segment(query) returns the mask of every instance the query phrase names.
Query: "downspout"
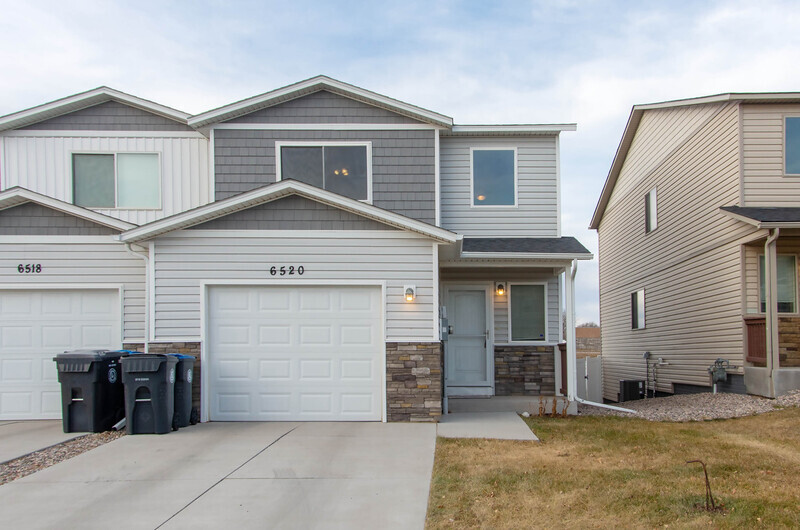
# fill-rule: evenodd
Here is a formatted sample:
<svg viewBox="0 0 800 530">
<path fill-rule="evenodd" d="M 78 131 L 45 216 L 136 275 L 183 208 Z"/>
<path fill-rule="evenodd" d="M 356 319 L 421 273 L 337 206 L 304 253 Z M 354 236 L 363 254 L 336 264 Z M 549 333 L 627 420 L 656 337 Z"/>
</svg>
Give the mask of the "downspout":
<svg viewBox="0 0 800 530">
<path fill-rule="evenodd" d="M 772 230 L 765 243 L 765 281 L 766 291 L 765 295 L 766 301 L 765 323 L 766 349 L 766 366 L 768 377 L 770 396 L 774 396 L 774 381 L 773 376 L 775 349 L 778 348 L 778 332 L 777 325 L 778 321 L 777 310 L 777 306 L 775 300 L 777 293 L 776 275 L 777 271 L 776 250 L 776 242 L 780 235 L 780 228 L 776 228 Z"/>
<path fill-rule="evenodd" d="M 131 254 L 145 261 L 145 270 L 146 274 L 145 281 L 145 305 L 144 336 L 144 352 L 149 354 L 149 324 L 150 320 L 148 300 L 151 295 L 148 291 L 149 284 L 148 277 L 150 273 L 149 268 L 149 256 L 143 252 L 134 250 L 131 243 L 124 243 L 125 249 Z"/>
<path fill-rule="evenodd" d="M 590 406 L 635 414 L 636 411 L 629 409 L 585 400 L 577 396 L 576 349 L 575 324 L 575 291 L 574 287 L 577 270 L 577 260 L 573 260 L 569 274 L 565 285 L 566 297 L 567 367 L 567 397 L 569 401 L 574 401 Z M 587 398 L 588 396 L 588 383 L 587 385 Z"/>
</svg>

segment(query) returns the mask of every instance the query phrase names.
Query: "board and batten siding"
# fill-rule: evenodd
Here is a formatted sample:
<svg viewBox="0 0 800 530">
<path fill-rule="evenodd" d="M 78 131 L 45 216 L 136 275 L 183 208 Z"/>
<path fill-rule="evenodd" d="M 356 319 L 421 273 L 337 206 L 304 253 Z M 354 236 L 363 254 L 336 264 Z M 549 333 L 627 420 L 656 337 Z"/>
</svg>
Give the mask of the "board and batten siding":
<svg viewBox="0 0 800 530">
<path fill-rule="evenodd" d="M 800 200 L 800 176 L 784 176 L 784 119 L 787 115 L 800 117 L 800 104 L 751 104 L 743 103 L 741 107 L 742 121 L 743 202 L 742 206 L 797 207 Z"/>
<path fill-rule="evenodd" d="M 304 266 L 304 274 L 292 279 L 311 284 L 323 284 L 327 281 L 386 282 L 386 341 L 432 341 L 433 337 L 433 319 L 435 314 L 433 280 L 435 263 L 432 243 L 430 239 L 402 232 L 352 232 L 345 237 L 330 233 L 306 234 L 297 238 L 290 233 L 252 230 L 252 234 L 232 233 L 226 230 L 194 230 L 177 232 L 154 240 L 155 278 L 155 340 L 188 339 L 201 340 L 201 282 L 232 280 L 243 283 L 271 280 L 280 285 L 281 276 L 270 276 L 270 266 Z M 403 295 L 404 285 L 415 285 L 418 293 L 414 302 L 405 302 Z"/>
<path fill-rule="evenodd" d="M 672 383 L 710 386 L 708 368 L 718 356 L 727 359 L 737 367 L 743 363 L 742 282 L 742 244 L 752 236 L 752 227 L 721 214 L 719 207 L 737 203 L 739 195 L 739 117 L 737 104 L 712 105 L 714 112 L 704 112 L 705 121 L 657 164 L 647 166 L 647 175 L 622 175 L 617 200 L 607 208 L 599 226 L 600 300 L 603 348 L 604 398 L 617 400 L 620 379 L 645 379 L 644 352 L 649 351 L 653 359 L 662 358 L 668 364 L 658 367 L 658 390 L 672 393 Z M 645 289 L 645 329 L 631 330 L 631 293 Z M 653 188 L 657 188 L 658 228 L 645 234 L 644 195 Z M 646 159 L 649 153 L 637 150 L 650 148 L 644 145 L 632 147 L 631 157 Z M 668 130 L 659 132 L 667 142 L 671 141 Z M 628 177 L 636 182 L 627 184 Z"/>
<path fill-rule="evenodd" d="M 62 288 L 74 284 L 119 284 L 123 286 L 122 315 L 123 341 L 142 341 L 144 337 L 145 307 L 145 282 L 146 272 L 144 260 L 126 251 L 123 244 L 113 241 L 110 236 L 63 236 L 64 242 L 56 242 L 58 236 L 0 236 L 0 284 L 22 285 L 38 288 L 56 283 Z M 37 274 L 19 274 L 17 267 L 21 264 L 42 264 L 42 272 Z"/>
<path fill-rule="evenodd" d="M 109 153 L 122 152 L 159 153 L 161 172 L 161 209 L 92 209 L 100 213 L 139 225 L 206 204 L 211 201 L 208 165 L 208 140 L 200 137 L 158 137 L 156 132 L 153 137 L 120 137 L 61 135 L 54 130 L 52 136 L 4 136 L 0 138 L 3 143 L 3 163 L 0 169 L 0 190 L 19 186 L 68 203 L 72 203 L 72 153 Z"/>
<path fill-rule="evenodd" d="M 542 344 L 557 344 L 560 340 L 560 316 L 559 275 L 554 274 L 553 268 L 539 269 L 517 268 L 501 268 L 488 270 L 452 268 L 448 269 L 443 268 L 440 273 L 440 281 L 450 283 L 477 284 L 486 283 L 492 287 L 493 297 L 494 341 L 496 345 L 509 344 L 509 331 L 508 312 L 509 295 L 498 295 L 494 288 L 495 282 L 502 281 L 506 283 L 545 283 L 547 287 L 547 340 Z M 445 306 L 448 302 L 443 299 L 439 302 Z"/>
<path fill-rule="evenodd" d="M 441 137 L 440 142 L 441 223 L 443 228 L 474 237 L 558 237 L 558 168 L 557 136 L 543 136 L 534 138 L 507 138 Z M 505 147 L 517 149 L 517 207 L 472 207 L 470 148 L 497 148 Z"/>
</svg>

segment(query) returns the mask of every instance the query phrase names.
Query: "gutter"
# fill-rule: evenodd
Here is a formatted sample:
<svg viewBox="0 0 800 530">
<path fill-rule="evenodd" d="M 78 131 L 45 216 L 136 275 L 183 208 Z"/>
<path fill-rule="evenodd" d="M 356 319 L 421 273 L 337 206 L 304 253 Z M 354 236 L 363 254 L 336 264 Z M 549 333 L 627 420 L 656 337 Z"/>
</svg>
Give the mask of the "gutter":
<svg viewBox="0 0 800 530">
<path fill-rule="evenodd" d="M 149 293 L 147 287 L 150 285 L 147 277 L 150 273 L 149 268 L 149 255 L 143 252 L 134 250 L 131 243 L 124 242 L 124 246 L 126 251 L 139 258 L 144 260 L 146 276 L 145 281 L 145 289 L 146 293 L 145 300 L 146 312 L 145 310 L 144 333 L 144 338 L 143 342 L 144 348 L 144 353 L 149 353 L 149 338 L 150 334 L 149 331 L 150 318 L 148 301 L 152 293 Z"/>
<path fill-rule="evenodd" d="M 773 350 L 777 345 L 775 338 L 777 327 L 777 308 L 773 294 L 773 287 L 777 288 L 773 274 L 773 270 L 776 266 L 775 254 L 777 253 L 776 242 L 780 235 L 780 228 L 774 228 L 767 239 L 764 246 L 765 260 L 766 307 L 765 319 L 766 351 L 766 366 L 769 383 L 769 391 L 770 395 L 774 396 L 774 386 L 773 371 L 774 365 Z"/>
</svg>

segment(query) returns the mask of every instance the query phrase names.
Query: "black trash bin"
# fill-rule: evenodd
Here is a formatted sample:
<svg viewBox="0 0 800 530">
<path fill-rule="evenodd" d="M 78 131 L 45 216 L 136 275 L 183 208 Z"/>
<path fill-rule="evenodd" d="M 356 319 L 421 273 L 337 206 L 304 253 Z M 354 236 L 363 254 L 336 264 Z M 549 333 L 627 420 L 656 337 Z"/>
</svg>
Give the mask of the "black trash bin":
<svg viewBox="0 0 800 530">
<path fill-rule="evenodd" d="M 64 432 L 101 432 L 109 430 L 125 416 L 123 383 L 120 372 L 120 358 L 128 352 L 121 351 L 97 350 L 76 350 L 58 354 L 53 360 L 57 363 L 58 380 L 61 384 L 62 424 Z"/>
<path fill-rule="evenodd" d="M 193 367 L 196 360 L 194 356 L 181 354 L 167 354 L 178 359 L 176 367 L 175 398 L 174 405 L 173 428 L 177 429 L 183 427 L 196 424 L 198 420 L 197 410 L 192 408 L 192 399 Z"/>
<path fill-rule="evenodd" d="M 176 376 L 175 369 L 178 359 L 173 356 L 154 354 L 135 354 L 121 358 L 123 379 L 125 390 L 125 414 L 127 421 L 127 433 L 132 434 L 163 434 L 171 431 L 174 410 L 175 384 Z"/>
</svg>

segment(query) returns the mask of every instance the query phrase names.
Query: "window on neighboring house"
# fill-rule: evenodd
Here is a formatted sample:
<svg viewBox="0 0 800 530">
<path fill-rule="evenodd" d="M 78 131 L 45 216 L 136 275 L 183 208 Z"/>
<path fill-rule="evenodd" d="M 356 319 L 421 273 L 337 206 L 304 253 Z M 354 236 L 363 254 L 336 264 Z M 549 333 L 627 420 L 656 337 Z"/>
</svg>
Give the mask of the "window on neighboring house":
<svg viewBox="0 0 800 530">
<path fill-rule="evenodd" d="M 367 201 L 371 200 L 371 192 L 370 143 L 363 143 L 356 145 L 311 145 L 305 144 L 283 145 L 276 143 L 280 158 L 280 171 L 278 179 L 294 179 L 353 199 Z"/>
<path fill-rule="evenodd" d="M 657 228 L 657 199 L 656 188 L 654 188 L 645 195 L 645 223 L 646 233 L 649 233 Z"/>
<path fill-rule="evenodd" d="M 778 255 L 776 264 L 777 268 L 777 310 L 781 313 L 795 313 L 797 308 L 796 304 L 797 292 L 796 279 L 797 275 L 796 270 L 796 259 L 794 255 Z M 764 255 L 759 255 L 759 276 L 760 310 L 762 313 L 766 313 L 765 260 Z"/>
<path fill-rule="evenodd" d="M 472 178 L 472 206 L 516 206 L 516 149 L 483 149 L 473 148 L 471 152 Z"/>
<path fill-rule="evenodd" d="M 546 289 L 544 284 L 509 284 L 509 321 L 511 341 L 546 341 L 547 318 Z"/>
<path fill-rule="evenodd" d="M 159 155 L 155 153 L 114 153 L 110 154 L 72 154 L 73 178 L 73 203 L 79 206 L 93 208 L 109 208 L 156 209 L 160 207 L 160 180 Z"/>
<path fill-rule="evenodd" d="M 631 293 L 631 329 L 645 329 L 645 290 L 642 289 L 635 292 Z"/>
<path fill-rule="evenodd" d="M 790 175 L 800 175 L 800 117 L 785 117 L 784 146 L 784 154 L 785 174 Z"/>
</svg>

